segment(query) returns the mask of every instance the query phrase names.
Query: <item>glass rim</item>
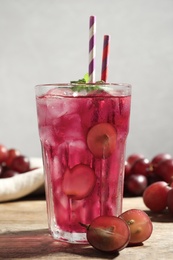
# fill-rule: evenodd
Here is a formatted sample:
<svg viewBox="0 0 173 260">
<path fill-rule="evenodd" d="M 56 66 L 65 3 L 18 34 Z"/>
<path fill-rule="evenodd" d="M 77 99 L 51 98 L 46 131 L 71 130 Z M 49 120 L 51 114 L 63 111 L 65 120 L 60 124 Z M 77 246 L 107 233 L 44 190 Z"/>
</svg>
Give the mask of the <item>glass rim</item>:
<svg viewBox="0 0 173 260">
<path fill-rule="evenodd" d="M 127 96 L 131 95 L 132 89 L 131 85 L 126 83 L 101 83 L 95 82 L 97 83 L 60 83 L 44 84 L 40 84 L 35 86 L 35 92 L 37 97 L 42 96 L 49 92 L 50 96 L 54 97 L 58 96 L 67 97 L 87 97 L 91 95 L 92 91 L 96 91 L 97 89 L 97 96 L 102 96 L 102 92 L 99 91 L 99 89 L 108 92 L 110 95 L 115 96 Z M 59 92 L 50 93 L 49 91 L 54 90 L 52 89 L 59 91 L 57 90 L 62 90 L 58 93 Z"/>
<path fill-rule="evenodd" d="M 50 83 L 38 84 L 34 86 L 37 87 L 64 87 L 81 86 L 91 86 L 89 87 L 96 86 L 110 86 L 121 87 L 132 88 L 132 85 L 128 83 L 110 83 L 102 82 L 104 83 L 100 82 L 96 82 L 94 83 Z"/>
</svg>

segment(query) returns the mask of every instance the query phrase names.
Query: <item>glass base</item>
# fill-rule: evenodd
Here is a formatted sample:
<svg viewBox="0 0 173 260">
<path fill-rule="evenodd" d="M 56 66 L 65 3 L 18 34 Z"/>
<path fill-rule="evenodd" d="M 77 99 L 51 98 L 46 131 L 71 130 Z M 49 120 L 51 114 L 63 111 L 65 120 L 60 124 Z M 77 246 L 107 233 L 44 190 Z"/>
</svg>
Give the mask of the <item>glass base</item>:
<svg viewBox="0 0 173 260">
<path fill-rule="evenodd" d="M 86 237 L 86 233 L 78 233 L 74 232 L 72 233 L 60 230 L 56 230 L 58 231 L 51 232 L 52 235 L 54 239 L 60 241 L 69 243 L 78 244 L 88 244 L 87 238 Z"/>
</svg>

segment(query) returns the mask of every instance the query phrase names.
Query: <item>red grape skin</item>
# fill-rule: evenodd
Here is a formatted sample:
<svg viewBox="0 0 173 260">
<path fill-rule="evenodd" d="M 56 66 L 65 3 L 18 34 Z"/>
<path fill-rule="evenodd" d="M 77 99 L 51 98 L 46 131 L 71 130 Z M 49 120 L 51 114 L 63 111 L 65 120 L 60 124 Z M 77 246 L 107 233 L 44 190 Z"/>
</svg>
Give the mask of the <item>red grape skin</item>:
<svg viewBox="0 0 173 260">
<path fill-rule="evenodd" d="M 11 165 L 11 167 L 10 168 L 15 171 L 19 173 L 23 173 L 29 171 L 30 169 L 30 162 L 28 157 L 27 159 L 27 157 L 23 155 L 18 155 L 20 156 L 15 157 L 12 162 Z"/>
<path fill-rule="evenodd" d="M 173 180 L 173 159 L 168 159 L 166 160 L 161 162 L 158 166 L 155 171 L 156 173 L 157 174 L 166 182 L 170 185 Z"/>
<path fill-rule="evenodd" d="M 169 212 L 173 215 L 173 188 L 171 188 L 168 193 L 167 200 L 167 204 Z"/>
<path fill-rule="evenodd" d="M 19 150 L 12 148 L 13 149 L 9 149 L 8 152 L 8 156 L 5 161 L 6 165 L 9 167 L 11 167 L 11 164 L 15 157 L 19 156 L 21 154 Z"/>
<path fill-rule="evenodd" d="M 3 172 L 3 168 L 1 164 L 0 167 L 0 178 L 2 173 Z"/>
<path fill-rule="evenodd" d="M 153 183 L 154 183 L 158 181 L 163 181 L 163 180 L 160 176 L 155 173 L 155 171 L 150 171 L 147 176 L 148 186 Z"/>
<path fill-rule="evenodd" d="M 152 158 L 151 162 L 151 166 L 154 171 L 158 166 L 160 163 L 164 161 L 172 158 L 173 157 L 169 154 L 165 153 L 162 153 L 158 154 Z"/>
<path fill-rule="evenodd" d="M 142 159 L 145 157 L 141 154 L 134 153 L 134 154 L 129 155 L 127 159 L 127 161 L 130 165 L 131 167 L 137 160 Z"/>
<path fill-rule="evenodd" d="M 6 162 L 5 161 L 7 158 L 8 154 L 8 150 L 4 145 L 0 144 L 0 163 Z"/>
<path fill-rule="evenodd" d="M 5 169 L 0 177 L 3 178 L 8 178 L 12 177 L 16 175 L 18 175 L 18 173 L 17 172 L 10 169 L 6 169 L 6 171 Z"/>
<path fill-rule="evenodd" d="M 131 235 L 129 243 L 129 245 L 139 244 L 143 242 L 148 239 L 151 235 L 152 234 L 153 226 L 151 221 L 148 215 L 143 211 L 139 209 L 131 209 L 122 213 L 119 217 L 126 221 L 126 222 L 129 226 Z"/>
<path fill-rule="evenodd" d="M 127 178 L 131 173 L 131 167 L 129 162 L 127 161 L 125 161 L 125 178 Z"/>
<path fill-rule="evenodd" d="M 132 195 L 136 195 L 137 196 L 142 195 L 147 186 L 147 179 L 146 177 L 142 175 L 133 174 L 131 175 L 125 180 L 125 184 L 127 189 Z"/>
<path fill-rule="evenodd" d="M 162 181 L 159 181 L 152 184 L 146 188 L 143 194 L 143 199 L 144 203 L 151 211 L 156 212 L 162 212 L 167 206 L 167 199 L 168 191 L 171 189 L 166 182 Z"/>
<path fill-rule="evenodd" d="M 142 158 L 138 160 L 132 165 L 131 172 L 131 174 L 140 174 L 146 176 L 147 176 L 147 175 L 150 170 L 150 161 L 146 158 Z"/>
<path fill-rule="evenodd" d="M 16 148 L 7 149 L 4 145 L 0 144 L 0 178 L 7 178 L 12 177 L 17 174 L 19 173 L 23 173 L 31 170 L 30 166 L 30 162 L 29 158 L 21 154 L 19 150 L 15 149 Z"/>
</svg>

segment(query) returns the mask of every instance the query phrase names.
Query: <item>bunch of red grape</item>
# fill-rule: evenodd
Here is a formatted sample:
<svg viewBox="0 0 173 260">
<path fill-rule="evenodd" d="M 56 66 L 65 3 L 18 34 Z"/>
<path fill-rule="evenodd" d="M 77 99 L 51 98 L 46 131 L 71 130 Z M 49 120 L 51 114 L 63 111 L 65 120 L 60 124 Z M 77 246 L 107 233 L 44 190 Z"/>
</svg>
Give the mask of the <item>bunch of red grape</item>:
<svg viewBox="0 0 173 260">
<path fill-rule="evenodd" d="M 155 156 L 150 160 L 140 154 L 133 154 L 128 157 L 125 163 L 125 171 L 124 194 L 126 196 L 143 196 L 143 200 L 145 204 L 148 208 L 154 212 L 161 212 L 167 208 L 172 215 L 173 213 L 173 158 L 170 154 L 162 153 Z"/>
<path fill-rule="evenodd" d="M 21 153 L 19 150 L 15 149 L 7 149 L 7 147 L 1 144 L 0 145 L 0 178 L 7 178 L 15 176 L 15 175 L 23 173 L 31 170 L 30 165 L 30 161 L 28 157 L 22 154 Z"/>
</svg>

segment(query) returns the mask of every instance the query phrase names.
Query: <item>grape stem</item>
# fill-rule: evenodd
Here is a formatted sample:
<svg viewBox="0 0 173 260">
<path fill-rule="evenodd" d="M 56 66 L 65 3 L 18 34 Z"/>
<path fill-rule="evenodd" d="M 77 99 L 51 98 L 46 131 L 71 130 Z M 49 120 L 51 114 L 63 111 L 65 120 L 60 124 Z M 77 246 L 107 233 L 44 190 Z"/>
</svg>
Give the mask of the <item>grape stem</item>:
<svg viewBox="0 0 173 260">
<path fill-rule="evenodd" d="M 90 225 L 87 225 L 83 223 L 79 222 L 80 225 L 84 227 L 88 230 Z"/>
</svg>

